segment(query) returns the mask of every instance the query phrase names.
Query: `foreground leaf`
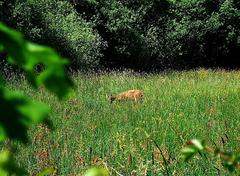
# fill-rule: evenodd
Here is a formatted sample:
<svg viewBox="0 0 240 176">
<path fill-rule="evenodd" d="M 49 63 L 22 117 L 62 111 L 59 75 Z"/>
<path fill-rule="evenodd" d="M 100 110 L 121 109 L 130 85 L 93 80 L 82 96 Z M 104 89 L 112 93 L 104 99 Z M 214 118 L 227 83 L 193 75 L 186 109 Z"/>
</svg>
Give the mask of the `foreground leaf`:
<svg viewBox="0 0 240 176">
<path fill-rule="evenodd" d="M 49 176 L 55 173 L 55 169 L 53 168 L 47 168 L 45 169 L 38 174 L 36 175 L 39 176 Z"/>
<path fill-rule="evenodd" d="M 9 55 L 10 57 L 11 55 L 12 60 L 9 61 L 13 64 L 17 64 L 20 66 L 25 65 L 27 61 L 26 60 L 27 57 L 26 54 L 25 42 L 22 35 L 18 32 L 6 26 L 2 23 L 0 23 L 0 44 Z"/>
<path fill-rule="evenodd" d="M 8 27 L 1 23 L 0 24 L 0 44 L 1 48 L 5 50 L 9 54 L 8 61 L 12 64 L 14 64 L 23 69 L 27 73 L 27 77 L 30 83 L 33 87 L 37 88 L 43 85 L 51 92 L 57 95 L 61 99 L 68 97 L 73 94 L 73 83 L 71 79 L 67 76 L 65 68 L 68 63 L 68 61 L 60 56 L 51 48 L 39 45 L 26 41 L 20 33 Z M 36 65 L 42 65 L 44 69 L 40 73 L 36 72 Z"/>
<path fill-rule="evenodd" d="M 231 172 L 236 171 L 234 170 L 239 169 L 240 171 L 240 153 L 230 153 L 222 152 L 221 157 L 221 158 L 223 161 L 223 166 L 225 167 Z"/>
<path fill-rule="evenodd" d="M 26 171 L 20 168 L 16 165 L 12 155 L 9 151 L 2 151 L 0 154 L 0 175 L 3 176 L 23 176 L 27 175 Z"/>
<path fill-rule="evenodd" d="M 84 176 L 109 176 L 109 174 L 107 170 L 103 168 L 92 168 L 88 170 L 87 171 Z"/>
<path fill-rule="evenodd" d="M 191 140 L 187 142 L 187 146 L 182 149 L 181 152 L 181 158 L 185 161 L 187 161 L 193 157 L 197 154 L 202 152 L 205 149 L 206 145 L 203 141 L 200 141 L 196 139 L 192 139 L 194 140 Z"/>
<path fill-rule="evenodd" d="M 12 92 L 3 88 L 0 88 L 0 142 L 1 142 L 8 137 L 13 139 L 17 139 L 22 141 L 26 143 L 28 141 L 27 138 L 27 128 L 28 128 L 41 122 L 44 122 L 48 116 L 50 109 L 45 105 L 43 103 L 35 102 L 29 100 L 19 92 Z"/>
<path fill-rule="evenodd" d="M 67 59 L 60 58 L 58 54 L 53 50 L 50 48 L 32 43 L 27 43 L 27 47 L 30 53 L 30 55 L 32 62 L 30 63 L 26 66 L 30 71 L 34 70 L 35 65 L 40 64 L 42 64 L 45 68 L 41 73 L 36 76 L 35 77 L 34 84 L 38 86 L 43 85 L 50 91 L 54 93 L 61 99 L 67 98 L 73 94 L 73 83 L 71 79 L 66 75 L 65 65 L 69 64 L 68 63 Z M 31 76 L 35 74 L 30 72 Z"/>
</svg>

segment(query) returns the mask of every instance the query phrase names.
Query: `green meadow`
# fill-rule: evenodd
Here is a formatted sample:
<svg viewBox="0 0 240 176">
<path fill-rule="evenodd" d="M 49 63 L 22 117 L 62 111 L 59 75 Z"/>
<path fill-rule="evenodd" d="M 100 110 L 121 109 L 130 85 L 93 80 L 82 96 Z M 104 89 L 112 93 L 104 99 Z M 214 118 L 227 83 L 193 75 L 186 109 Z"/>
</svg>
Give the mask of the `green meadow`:
<svg viewBox="0 0 240 176">
<path fill-rule="evenodd" d="M 53 109 L 49 118 L 53 124 L 53 129 L 49 129 L 44 125 L 39 125 L 29 130 L 30 145 L 24 145 L 20 143 L 16 143 L 17 156 L 16 157 L 19 164 L 27 169 L 33 176 L 44 168 L 53 167 L 56 171 L 55 175 L 69 176 L 82 175 L 89 167 L 100 166 L 107 168 L 113 176 L 151 176 L 172 175 L 177 176 L 196 175 L 200 176 L 213 175 L 229 175 L 228 171 L 223 167 L 219 157 L 213 157 L 206 154 L 199 155 L 188 162 L 183 162 L 180 157 L 180 151 L 188 140 L 196 138 L 205 140 L 210 146 L 217 146 L 226 151 L 239 151 L 240 133 L 240 71 L 208 70 L 197 70 L 195 71 L 139 75 L 126 72 L 118 73 L 88 74 L 74 74 L 73 79 L 76 86 L 76 95 L 69 100 L 59 102 L 57 98 L 43 89 L 37 91 L 31 88 L 24 79 L 20 81 L 9 81 L 8 88 L 15 90 L 21 90 L 30 97 L 48 104 Z M 142 104 L 135 104 L 131 102 L 115 102 L 111 105 L 107 96 L 116 94 L 129 89 L 139 89 L 145 91 Z"/>
</svg>

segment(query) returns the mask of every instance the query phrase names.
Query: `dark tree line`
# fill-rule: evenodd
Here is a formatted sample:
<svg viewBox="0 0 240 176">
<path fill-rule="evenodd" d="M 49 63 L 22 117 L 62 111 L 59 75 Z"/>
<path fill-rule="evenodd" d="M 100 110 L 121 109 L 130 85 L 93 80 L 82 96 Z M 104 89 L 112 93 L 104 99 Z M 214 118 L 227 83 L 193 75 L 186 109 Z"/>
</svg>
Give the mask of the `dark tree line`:
<svg viewBox="0 0 240 176">
<path fill-rule="evenodd" d="M 0 15 L 1 20 L 22 31 L 31 40 L 50 45 L 55 48 L 65 56 L 70 57 L 74 68 L 86 69 L 90 69 L 106 67 L 120 67 L 147 70 L 168 68 L 177 69 L 186 69 L 200 67 L 214 67 L 239 68 L 240 64 L 239 58 L 240 40 L 240 2 L 236 0 L 137 0 L 73 0 L 69 1 L 65 0 L 2 0 L 0 3 Z"/>
</svg>

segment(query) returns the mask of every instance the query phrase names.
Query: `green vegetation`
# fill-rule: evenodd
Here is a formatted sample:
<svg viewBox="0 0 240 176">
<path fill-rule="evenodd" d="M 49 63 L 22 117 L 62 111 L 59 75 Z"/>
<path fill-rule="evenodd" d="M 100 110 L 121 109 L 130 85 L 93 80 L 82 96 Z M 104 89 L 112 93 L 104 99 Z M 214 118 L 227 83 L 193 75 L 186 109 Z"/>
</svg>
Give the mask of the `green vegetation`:
<svg viewBox="0 0 240 176">
<path fill-rule="evenodd" d="M 240 66 L 239 58 L 240 38 L 240 5 L 239 0 L 140 0 L 94 0 L 24 0 L 2 0 L 0 3 L 0 19 L 23 32 L 29 38 L 35 41 L 50 45 L 58 50 L 62 55 L 70 57 L 73 68 L 89 69 L 107 67 L 121 67 L 145 70 L 170 68 L 179 69 L 202 67 L 220 67 L 235 68 Z"/>
<path fill-rule="evenodd" d="M 29 84 L 36 88 L 43 86 L 51 92 L 56 94 L 61 99 L 65 98 L 73 92 L 73 84 L 69 77 L 65 74 L 65 67 L 68 61 L 58 56 L 55 51 L 47 47 L 39 45 L 26 41 L 20 33 L 0 23 L 0 46 L 2 50 L 8 53 L 8 62 L 21 68 L 26 74 Z M 0 109 L 1 118 L 0 119 L 0 142 L 4 141 L 8 137 L 11 139 L 18 139 L 23 142 L 27 142 L 26 130 L 29 126 L 37 124 L 46 120 L 46 118 L 49 112 L 49 108 L 45 105 L 41 103 L 31 101 L 18 92 L 10 91 L 6 89 L 1 78 L 0 87 L 0 99 L 2 103 Z M 36 72 L 36 66 L 39 64 L 46 68 L 40 72 Z"/>
<path fill-rule="evenodd" d="M 1 147 L 0 158 L 0 175 L 26 175 L 26 170 L 31 175 L 67 175 L 108 176 L 108 171 L 113 175 L 149 176 L 156 175 L 229 175 L 225 167 L 239 175 L 234 169 L 239 167 L 239 130 L 240 71 L 220 71 L 202 70 L 148 74 L 129 72 L 104 72 L 106 68 L 123 70 L 127 68 L 139 71 L 149 71 L 167 69 L 216 68 L 239 68 L 240 64 L 240 4 L 239 0 L 79 0 L 0 0 L 0 20 L 22 33 L 17 32 L 0 23 L 0 140 Z M 140 89 L 144 91 L 144 103 L 123 102 L 110 104 L 109 96 L 129 89 Z M 66 65 L 76 83 L 77 93 L 73 94 L 73 83 L 66 74 Z M 186 160 L 194 156 L 198 158 L 187 163 L 181 162 L 182 157 Z M 50 133 L 48 117 L 56 128 Z M 33 43 L 26 41 L 21 33 L 32 41 L 43 45 Z M 71 96 L 75 96 L 65 102 L 57 101 Z M 195 140 L 188 139 L 204 139 L 207 143 Z M 26 146 L 29 137 L 33 143 Z M 13 162 L 16 154 L 18 164 Z M 64 57 L 70 57 L 69 63 Z M 48 107 L 44 103 L 49 104 L 53 111 Z M 33 125 L 38 126 L 28 131 Z M 55 50 L 59 52 L 63 57 L 59 56 Z M 27 94 L 19 93 L 19 90 Z M 57 95 L 58 99 L 51 94 Z M 49 45 L 52 49 L 44 45 Z"/>
<path fill-rule="evenodd" d="M 20 0 L 15 0 L 17 1 L 13 1 L 9 11 L 10 15 L 8 15 L 11 20 L 7 20 L 8 18 L 3 14 L 2 20 L 7 23 L 24 33 L 26 37 L 32 41 L 39 43 L 43 43 L 56 49 L 60 53 L 61 53 L 66 57 L 70 57 L 73 65 L 78 68 L 82 69 L 83 68 L 91 68 L 95 67 L 99 65 L 100 51 L 102 43 L 101 38 L 92 28 L 93 25 L 82 18 L 78 16 L 76 12 L 71 4 L 65 1 L 51 0 L 28 0 L 24 1 Z M 4 9 L 8 3 L 7 4 L 7 0 L 2 8 Z M 1 5 L 0 8 L 1 11 Z"/>
<path fill-rule="evenodd" d="M 239 136 L 240 126 L 239 122 L 240 112 L 239 106 L 240 94 L 239 86 L 240 72 L 236 71 L 229 72 L 223 71 L 199 70 L 186 72 L 176 72 L 157 75 L 133 75 L 129 72 L 94 75 L 88 75 L 78 74 L 73 76 L 77 88 L 76 97 L 66 102 L 59 103 L 56 98 L 43 89 L 37 91 L 30 89 L 25 80 L 9 82 L 8 87 L 12 90 L 19 89 L 35 99 L 48 103 L 54 110 L 50 116 L 56 130 L 50 132 L 46 126 L 40 125 L 28 132 L 33 143 L 27 147 L 17 143 L 19 153 L 16 157 L 20 165 L 25 167 L 33 175 L 47 167 L 52 167 L 56 169 L 56 175 L 75 175 L 84 173 L 87 168 L 98 165 L 105 167 L 114 175 L 164 175 L 214 175 L 218 174 L 225 175 L 229 174 L 222 164 L 219 156 L 214 157 L 204 154 L 186 163 L 180 160 L 180 152 L 186 141 L 195 138 L 205 139 L 212 146 L 220 146 L 221 150 L 239 152 Z M 140 89 L 145 92 L 143 104 L 137 105 L 127 102 L 110 104 L 107 95 L 118 93 L 127 89 Z"/>
<path fill-rule="evenodd" d="M 56 94 L 60 100 L 67 97 L 71 94 L 73 94 L 73 84 L 71 80 L 67 75 L 65 71 L 65 67 L 68 62 L 62 58 L 50 48 L 32 43 L 27 41 L 23 38 L 22 34 L 6 26 L 0 22 L 0 46 L 1 52 L 5 52 L 9 55 L 7 59 L 9 63 L 16 65 L 23 70 L 30 85 L 36 88 L 45 86 L 44 87 L 51 92 Z M 10 140 L 18 140 L 26 144 L 28 142 L 27 129 L 42 122 L 49 125 L 49 122 L 47 118 L 50 110 L 45 104 L 39 102 L 35 102 L 17 91 L 8 90 L 3 82 L 2 77 L 0 77 L 0 100 L 1 104 L 0 109 L 0 141 L 1 147 L 0 160 L 0 175 L 3 176 L 27 175 L 26 171 L 15 164 L 13 156 L 13 148 L 9 146 L 7 151 L 2 145 L 5 140 L 8 145 Z M 37 72 L 35 67 L 39 64 L 46 68 Z M 45 175 L 50 172 L 50 170 L 46 170 Z"/>
<path fill-rule="evenodd" d="M 236 169 L 240 169 L 240 153 L 238 152 L 229 152 L 221 150 L 218 146 L 214 146 L 214 147 L 208 145 L 205 141 L 201 141 L 196 139 L 192 139 L 187 142 L 185 147 L 182 149 L 181 153 L 181 157 L 186 161 L 187 161 L 193 157 L 198 154 L 202 155 L 203 152 L 206 152 L 212 155 L 212 156 L 220 158 L 223 165 L 226 168 L 231 172 L 235 171 Z"/>
</svg>

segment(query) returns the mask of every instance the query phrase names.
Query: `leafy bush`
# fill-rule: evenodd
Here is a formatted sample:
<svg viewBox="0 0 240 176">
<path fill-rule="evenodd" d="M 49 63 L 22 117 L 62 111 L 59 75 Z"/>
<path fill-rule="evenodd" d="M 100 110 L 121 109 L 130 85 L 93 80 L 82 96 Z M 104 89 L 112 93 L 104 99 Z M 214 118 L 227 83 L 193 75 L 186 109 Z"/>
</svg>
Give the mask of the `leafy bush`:
<svg viewBox="0 0 240 176">
<path fill-rule="evenodd" d="M 101 38 L 96 31 L 92 30 L 92 25 L 79 16 L 77 14 L 74 9 L 72 5 L 66 1 L 48 0 L 29 0 L 25 1 L 16 1 L 16 2 L 12 11 L 12 18 L 15 23 L 17 28 L 25 34 L 29 39 L 45 44 L 47 44 L 57 49 L 63 55 L 72 58 L 72 65 L 83 69 L 87 69 L 95 67 L 99 64 L 100 53 L 102 46 L 102 42 Z"/>
<path fill-rule="evenodd" d="M 181 1 L 173 1 L 171 4 L 171 18 L 168 22 L 165 40 L 166 43 L 162 54 L 164 58 L 168 58 L 172 64 L 178 67 L 185 65 L 190 67 L 203 66 L 232 66 L 237 63 L 234 62 L 235 59 L 234 55 L 239 55 L 236 49 L 240 47 L 238 41 L 240 29 L 238 24 L 240 19 L 239 9 L 234 5 L 233 1 L 228 0 L 220 1 L 209 1 L 205 0 L 197 1 L 189 1 L 183 0 Z"/>
<path fill-rule="evenodd" d="M 236 66 L 240 64 L 235 58 L 240 55 L 237 51 L 239 48 L 239 35 L 240 31 L 239 26 L 239 2 L 231 0 L 212 1 L 204 0 L 193 0 L 195 1 L 182 0 L 178 1 L 174 0 L 159 0 L 123 1 L 115 0 L 95 1 L 85 0 L 84 3 L 77 1 L 75 4 L 78 11 L 85 19 L 95 22 L 96 27 L 101 35 L 108 43 L 108 47 L 104 54 L 103 63 L 108 66 L 113 65 L 148 69 L 152 67 L 161 68 L 189 68 L 203 66 Z"/>
<path fill-rule="evenodd" d="M 91 21 L 96 24 L 96 28 L 99 32 L 102 37 L 108 44 L 108 48 L 103 52 L 104 56 L 101 61 L 102 64 L 107 66 L 128 67 L 143 68 L 147 69 L 153 66 L 156 53 L 156 50 L 158 50 L 159 40 L 155 40 L 160 37 L 158 33 L 159 30 L 156 25 L 153 24 L 154 18 L 159 11 L 158 7 L 159 3 L 162 10 L 165 6 L 163 5 L 166 1 L 156 2 L 156 0 L 144 1 L 124 1 L 113 0 L 97 1 L 93 1 L 85 0 L 84 3 L 78 1 L 75 3 L 75 7 L 81 16 L 82 16 L 87 20 Z"/>
<path fill-rule="evenodd" d="M 10 24 L 11 22 L 10 18 L 11 16 L 11 12 L 12 6 L 15 0 L 0 0 L 0 21 L 7 22 Z"/>
<path fill-rule="evenodd" d="M 68 1 L 64 0 L 60 1 L 54 0 L 28 0 L 24 1 L 16 0 L 13 6 L 5 0 L 3 0 L 4 5 L 0 5 L 9 15 L 5 15 L 5 20 L 14 25 L 26 34 L 32 40 L 48 44 L 55 48 L 65 56 L 69 56 L 73 62 L 72 66 L 81 65 L 80 67 L 87 68 L 101 67 L 103 65 L 107 67 L 127 67 L 146 70 L 156 68 L 172 68 L 179 69 L 201 67 L 236 67 L 240 66 L 239 56 L 240 40 L 240 5 L 238 0 L 195 0 L 191 1 L 187 0 L 141 0 L 137 1 L 131 0 L 84 0 L 78 1 L 74 0 Z M 6 8 L 6 4 L 10 6 L 10 11 Z"/>
</svg>

